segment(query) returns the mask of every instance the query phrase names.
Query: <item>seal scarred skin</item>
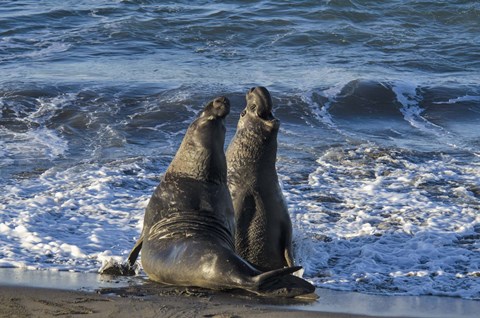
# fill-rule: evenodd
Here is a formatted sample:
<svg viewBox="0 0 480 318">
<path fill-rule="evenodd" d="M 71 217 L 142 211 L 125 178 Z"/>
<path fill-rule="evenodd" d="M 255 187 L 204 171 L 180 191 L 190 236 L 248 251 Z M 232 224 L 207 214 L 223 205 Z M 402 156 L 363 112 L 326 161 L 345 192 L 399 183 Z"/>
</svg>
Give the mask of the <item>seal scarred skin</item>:
<svg viewBox="0 0 480 318">
<path fill-rule="evenodd" d="M 229 114 L 230 106 L 228 98 L 220 97 L 207 104 L 197 118 L 189 127 L 175 156 L 158 186 L 152 196 L 146 209 L 142 235 L 129 256 L 128 263 L 132 265 L 142 248 L 141 260 L 144 270 L 150 279 L 164 284 L 203 287 L 220 290 L 241 288 L 262 295 L 269 295 L 291 297 L 312 293 L 315 289 L 311 284 L 290 274 L 301 267 L 293 267 L 270 271 L 264 273 L 240 257 L 234 250 L 234 211 L 227 183 L 226 157 L 223 150 L 225 137 L 224 118 Z"/>
<path fill-rule="evenodd" d="M 229 146 L 226 154 L 228 170 L 228 184 L 232 197 L 235 214 L 236 227 L 235 242 L 236 252 L 256 267 L 262 270 L 271 270 L 293 265 L 292 240 L 292 226 L 287 207 L 280 187 L 275 165 L 277 152 L 277 138 L 280 122 L 272 114 L 272 99 L 267 89 L 263 87 L 257 87 L 249 90 L 246 95 L 247 104 L 239 119 L 236 133 Z"/>
</svg>

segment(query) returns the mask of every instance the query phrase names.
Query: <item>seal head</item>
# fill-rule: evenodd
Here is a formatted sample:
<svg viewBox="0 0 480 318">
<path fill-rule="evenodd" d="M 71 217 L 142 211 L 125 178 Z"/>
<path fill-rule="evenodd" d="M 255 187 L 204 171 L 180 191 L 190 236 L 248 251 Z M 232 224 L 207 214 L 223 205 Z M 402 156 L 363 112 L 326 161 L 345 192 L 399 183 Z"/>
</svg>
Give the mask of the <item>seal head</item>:
<svg viewBox="0 0 480 318">
<path fill-rule="evenodd" d="M 262 87 L 254 87 L 249 90 L 246 95 L 246 100 L 247 104 L 245 109 L 242 112 L 238 124 L 238 128 L 242 128 L 248 123 L 253 120 L 256 123 L 261 123 L 263 129 L 268 132 L 273 131 L 278 131 L 280 125 L 280 121 L 274 117 L 272 111 L 273 105 L 271 97 L 269 92 L 266 88 Z"/>
<path fill-rule="evenodd" d="M 165 179 L 172 175 L 192 178 L 199 180 L 217 183 L 225 182 L 226 178 L 226 162 L 223 150 L 226 130 L 224 124 L 224 120 L 230 111 L 230 101 L 225 97 L 218 97 L 206 105 L 194 122 L 190 125 L 180 146 L 165 175 Z"/>
</svg>

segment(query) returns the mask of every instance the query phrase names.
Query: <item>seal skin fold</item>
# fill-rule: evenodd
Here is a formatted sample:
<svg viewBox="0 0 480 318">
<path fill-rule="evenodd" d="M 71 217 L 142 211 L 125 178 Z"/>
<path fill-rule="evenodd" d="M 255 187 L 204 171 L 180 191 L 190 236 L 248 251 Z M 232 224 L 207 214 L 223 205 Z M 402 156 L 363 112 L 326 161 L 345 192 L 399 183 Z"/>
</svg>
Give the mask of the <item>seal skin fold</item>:
<svg viewBox="0 0 480 318">
<path fill-rule="evenodd" d="M 226 154 L 228 170 L 228 184 L 232 197 L 236 222 L 235 242 L 236 252 L 246 260 L 256 267 L 264 271 L 277 269 L 293 265 L 292 240 L 292 226 L 287 207 L 280 187 L 275 165 L 277 152 L 277 139 L 280 123 L 272 114 L 272 99 L 267 89 L 263 87 L 257 87 L 249 90 L 246 95 L 247 104 L 240 117 L 235 135 L 230 143 Z"/>
<path fill-rule="evenodd" d="M 240 257 L 234 250 L 234 213 L 231 197 L 226 181 L 227 172 L 225 155 L 223 150 L 225 137 L 224 118 L 229 114 L 230 106 L 228 98 L 220 97 L 207 104 L 202 112 L 189 127 L 175 156 L 158 186 L 152 196 L 146 209 L 142 234 L 129 256 L 128 263 L 133 264 L 141 249 L 141 259 L 144 270 L 150 279 L 165 284 L 181 286 L 194 286 L 222 290 L 239 288 L 261 295 L 291 297 L 310 294 L 314 291 L 314 286 L 304 280 L 290 274 L 301 268 L 292 267 L 269 271 L 264 273 Z"/>
</svg>

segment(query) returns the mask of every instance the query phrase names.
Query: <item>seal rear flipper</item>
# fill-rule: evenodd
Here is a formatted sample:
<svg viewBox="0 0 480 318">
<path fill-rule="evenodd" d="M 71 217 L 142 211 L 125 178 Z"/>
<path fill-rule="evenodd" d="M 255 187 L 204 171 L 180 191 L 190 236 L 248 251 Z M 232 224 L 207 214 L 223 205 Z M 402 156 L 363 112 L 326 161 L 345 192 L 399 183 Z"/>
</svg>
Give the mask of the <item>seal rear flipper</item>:
<svg viewBox="0 0 480 318">
<path fill-rule="evenodd" d="M 275 270 L 263 273 L 254 277 L 254 285 L 252 291 L 260 295 L 276 297 L 295 297 L 303 295 L 311 294 L 315 291 L 315 287 L 304 279 L 291 275 L 293 273 L 301 269 L 301 266 L 295 266 Z"/>
</svg>

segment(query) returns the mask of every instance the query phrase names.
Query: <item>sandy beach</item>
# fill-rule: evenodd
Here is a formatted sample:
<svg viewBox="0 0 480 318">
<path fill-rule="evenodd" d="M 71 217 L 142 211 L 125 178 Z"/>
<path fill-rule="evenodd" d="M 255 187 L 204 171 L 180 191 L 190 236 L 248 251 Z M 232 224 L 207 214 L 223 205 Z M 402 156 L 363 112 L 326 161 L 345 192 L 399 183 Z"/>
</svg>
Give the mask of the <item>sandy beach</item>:
<svg viewBox="0 0 480 318">
<path fill-rule="evenodd" d="M 314 300 L 262 298 L 239 291 L 219 292 L 197 288 L 169 287 L 150 282 L 144 277 L 115 277 L 103 276 L 93 273 L 82 273 L 39 271 L 12 269 L 0 269 L 0 317 L 299 317 L 437 317 L 476 317 L 480 309 L 480 302 L 449 297 L 419 296 L 380 296 L 320 289 L 316 291 L 318 299 Z"/>
<path fill-rule="evenodd" d="M 156 286 L 123 288 L 116 290 L 103 291 L 98 293 L 13 286 L 1 286 L 0 291 L 0 317 L 142 317 L 295 317 L 364 317 L 362 316 L 347 314 L 319 312 L 311 310 L 300 310 L 291 308 L 287 305 L 273 305 L 268 302 L 243 296 L 192 289 L 160 288 L 153 288 Z"/>
</svg>

